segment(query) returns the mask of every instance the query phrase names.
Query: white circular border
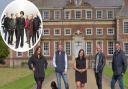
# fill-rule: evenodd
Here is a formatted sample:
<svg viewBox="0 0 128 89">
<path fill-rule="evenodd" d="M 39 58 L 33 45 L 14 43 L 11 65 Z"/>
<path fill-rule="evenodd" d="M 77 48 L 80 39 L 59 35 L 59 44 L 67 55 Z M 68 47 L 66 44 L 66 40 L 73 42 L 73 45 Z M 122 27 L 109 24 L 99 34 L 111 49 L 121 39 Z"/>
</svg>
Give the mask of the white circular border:
<svg viewBox="0 0 128 89">
<path fill-rule="evenodd" d="M 39 29 L 41 33 L 39 33 L 39 36 L 38 41 L 37 39 L 35 44 L 30 47 L 32 48 L 27 47 L 29 48 L 27 49 L 20 48 L 21 49 L 23 50 L 19 50 L 19 48 L 16 49 L 14 48 L 16 47 L 13 48 L 9 45 L 8 44 L 7 40 L 6 42 L 3 35 L 2 34 L 3 29 L 2 29 L 1 25 L 2 27 L 1 23 L 2 19 L 5 14 L 5 11 L 6 13 L 7 9 L 10 9 L 8 7 L 13 3 L 18 1 L 20 0 L 14 0 L 12 1 L 7 5 L 6 6 L 3 12 L 2 13 L 0 20 L 0 29 L 1 35 L 4 41 L 9 48 L 17 52 L 24 52 L 28 51 L 36 46 L 39 42 L 41 38 L 43 31 L 42 33 L 43 29 L 43 23 L 41 14 L 39 10 L 36 6 L 36 5 L 31 2 L 27 0 L 21 0 L 23 1 L 31 4 L 33 8 L 34 7 L 35 8 L 37 12 L 39 17 L 40 17 L 41 23 L 41 29 Z M 33 12 L 32 14 L 34 14 Z M 19 2 L 19 4 L 20 4 L 20 3 Z M 19 12 L 20 12 L 20 11 L 19 10 Z M 24 36 L 25 36 L 25 35 L 24 34 Z M 25 43 L 24 44 L 25 46 Z M 16 45 L 16 44 L 15 43 L 15 45 Z"/>
</svg>

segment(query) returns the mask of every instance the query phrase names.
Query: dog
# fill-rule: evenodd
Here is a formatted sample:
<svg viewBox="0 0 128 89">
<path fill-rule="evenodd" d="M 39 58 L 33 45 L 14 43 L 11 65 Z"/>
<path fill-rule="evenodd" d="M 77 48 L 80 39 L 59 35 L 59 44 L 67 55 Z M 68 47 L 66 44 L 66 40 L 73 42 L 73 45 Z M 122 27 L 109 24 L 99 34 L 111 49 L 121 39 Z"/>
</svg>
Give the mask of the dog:
<svg viewBox="0 0 128 89">
<path fill-rule="evenodd" d="M 52 81 L 51 84 L 51 89 L 58 89 L 55 81 Z"/>
</svg>

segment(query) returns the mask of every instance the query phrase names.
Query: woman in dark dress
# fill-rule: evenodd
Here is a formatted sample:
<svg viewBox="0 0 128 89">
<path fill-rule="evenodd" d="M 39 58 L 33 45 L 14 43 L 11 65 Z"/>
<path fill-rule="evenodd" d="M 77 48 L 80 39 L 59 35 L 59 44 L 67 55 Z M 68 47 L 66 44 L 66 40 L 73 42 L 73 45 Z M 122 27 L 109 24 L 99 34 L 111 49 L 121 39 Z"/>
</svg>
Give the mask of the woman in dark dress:
<svg viewBox="0 0 128 89">
<path fill-rule="evenodd" d="M 34 55 L 31 56 L 28 62 L 28 65 L 30 69 L 34 72 L 34 77 L 37 84 L 37 88 L 35 89 L 41 89 L 42 88 L 42 84 L 44 80 L 45 76 L 45 70 L 47 67 L 47 62 L 44 56 L 42 55 L 41 48 L 42 47 L 38 46 L 35 51 Z"/>
<path fill-rule="evenodd" d="M 84 54 L 84 50 L 82 49 L 80 49 L 78 56 L 75 61 L 74 65 L 75 73 L 75 74 L 76 87 L 78 87 L 75 89 L 86 89 L 84 88 L 85 84 L 86 82 L 87 84 L 87 72 L 86 63 L 86 59 Z"/>
</svg>

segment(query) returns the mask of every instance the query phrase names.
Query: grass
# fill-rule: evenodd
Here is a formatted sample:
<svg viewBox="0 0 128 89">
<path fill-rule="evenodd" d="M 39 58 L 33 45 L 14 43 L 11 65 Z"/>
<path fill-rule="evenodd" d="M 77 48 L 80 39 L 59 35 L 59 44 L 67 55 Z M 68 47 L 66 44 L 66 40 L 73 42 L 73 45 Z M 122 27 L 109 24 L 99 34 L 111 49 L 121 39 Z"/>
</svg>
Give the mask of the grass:
<svg viewBox="0 0 128 89">
<path fill-rule="evenodd" d="M 113 73 L 111 67 L 105 66 L 104 71 L 104 75 L 110 78 L 112 77 Z M 128 89 L 128 72 L 127 70 L 124 76 L 125 85 Z"/>
<path fill-rule="evenodd" d="M 0 77 L 0 82 L 1 86 L 0 84 L 0 89 L 31 89 L 35 83 L 32 71 L 31 71 L 27 69 L 0 69 L 0 73 L 1 71 L 0 75 L 3 75 L 1 76 Z M 52 74 L 53 73 L 53 69 L 52 68 L 48 68 L 46 71 L 46 78 Z M 5 82 L 2 82 L 3 81 Z"/>
</svg>

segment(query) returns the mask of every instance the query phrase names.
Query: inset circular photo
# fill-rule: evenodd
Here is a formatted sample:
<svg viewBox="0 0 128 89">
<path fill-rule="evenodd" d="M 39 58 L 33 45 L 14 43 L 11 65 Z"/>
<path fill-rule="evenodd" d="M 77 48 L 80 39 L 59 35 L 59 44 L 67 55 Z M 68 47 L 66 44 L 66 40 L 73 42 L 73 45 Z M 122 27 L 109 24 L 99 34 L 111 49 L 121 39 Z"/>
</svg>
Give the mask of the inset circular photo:
<svg viewBox="0 0 128 89">
<path fill-rule="evenodd" d="M 7 5 L 2 14 L 0 21 L 1 21 L 0 24 L 1 34 L 3 39 L 8 46 L 10 48 L 14 50 L 14 51 L 23 52 L 27 51 L 34 47 L 37 44 L 41 37 L 43 26 L 41 15 L 37 7 L 31 2 L 27 0 L 15 0 L 13 1 Z"/>
</svg>

